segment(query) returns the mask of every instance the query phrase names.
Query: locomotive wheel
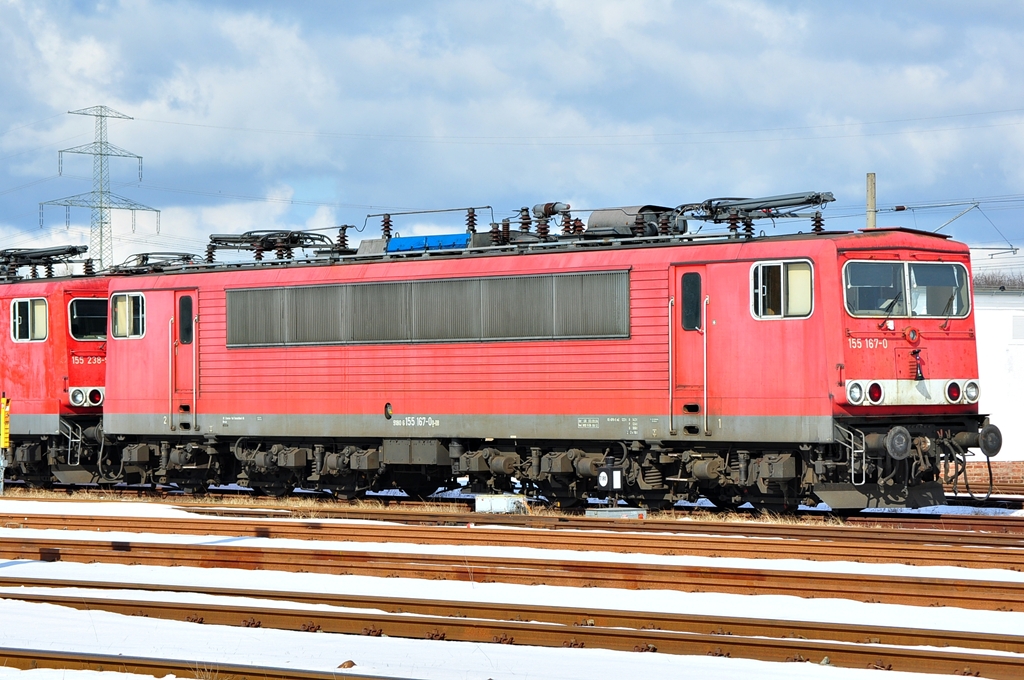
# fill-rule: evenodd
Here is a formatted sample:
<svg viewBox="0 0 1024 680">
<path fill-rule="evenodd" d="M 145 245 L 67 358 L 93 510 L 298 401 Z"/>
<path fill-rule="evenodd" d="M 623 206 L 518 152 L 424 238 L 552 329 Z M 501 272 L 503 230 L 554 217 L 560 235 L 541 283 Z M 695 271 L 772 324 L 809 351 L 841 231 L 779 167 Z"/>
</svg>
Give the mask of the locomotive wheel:
<svg viewBox="0 0 1024 680">
<path fill-rule="evenodd" d="M 547 501 L 547 506 L 563 510 L 576 508 L 582 510 L 583 500 L 572 496 L 558 495 L 546 493 L 544 495 Z"/>
<path fill-rule="evenodd" d="M 444 480 L 428 472 L 399 471 L 392 472 L 393 485 L 415 500 L 426 500 L 431 495 L 438 491 Z"/>
<path fill-rule="evenodd" d="M 637 505 L 644 507 L 651 511 L 661 511 L 666 510 L 674 506 L 674 502 L 663 497 L 654 497 L 650 498 L 640 498 Z M 633 504 L 631 500 L 630 504 Z"/>
<path fill-rule="evenodd" d="M 413 500 L 426 500 L 440 488 L 441 486 L 429 483 L 413 484 L 406 483 L 399 488 Z"/>
<path fill-rule="evenodd" d="M 256 496 L 265 496 L 275 498 L 283 497 L 291 493 L 294 489 L 290 486 L 274 485 L 258 485 L 251 488 Z"/>
<path fill-rule="evenodd" d="M 349 483 L 337 486 L 324 486 L 320 488 L 327 493 L 339 500 L 352 500 L 356 498 L 365 496 L 365 489 L 358 489 L 357 481 L 353 478 Z"/>
<path fill-rule="evenodd" d="M 736 511 L 742 505 L 749 501 L 739 493 L 731 493 L 723 492 L 718 494 L 706 494 L 705 497 L 713 503 L 717 507 L 725 510 Z"/>
</svg>

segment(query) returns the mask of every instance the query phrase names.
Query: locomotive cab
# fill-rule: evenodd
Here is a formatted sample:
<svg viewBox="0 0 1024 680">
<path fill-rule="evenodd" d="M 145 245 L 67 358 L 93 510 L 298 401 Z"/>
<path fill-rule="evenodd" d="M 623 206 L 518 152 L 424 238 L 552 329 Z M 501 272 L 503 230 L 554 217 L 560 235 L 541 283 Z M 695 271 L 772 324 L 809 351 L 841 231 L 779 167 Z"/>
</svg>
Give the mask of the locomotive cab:
<svg viewBox="0 0 1024 680">
<path fill-rule="evenodd" d="M 0 291 L 0 355 L 4 368 L 0 388 L 10 401 L 10 448 L 7 453 L 10 476 L 34 484 L 47 485 L 55 478 L 61 482 L 84 483 L 95 481 L 94 467 L 86 464 L 94 456 L 101 437 L 99 428 L 105 392 L 106 279 L 81 278 L 29 280 L 5 285 Z"/>
<path fill-rule="evenodd" d="M 999 430 L 977 411 L 982 386 L 978 376 L 968 248 L 948 241 L 943 236 L 903 229 L 876 229 L 857 245 L 840 249 L 838 260 L 842 297 L 842 359 L 836 363 L 835 432 L 838 449 L 845 461 L 841 475 L 821 455 L 811 462 L 821 481 L 815 485 L 815 494 L 834 507 L 885 505 L 927 505 L 943 502 L 943 482 L 951 482 L 964 468 L 972 447 L 989 457 L 998 453 L 1002 443 Z"/>
</svg>

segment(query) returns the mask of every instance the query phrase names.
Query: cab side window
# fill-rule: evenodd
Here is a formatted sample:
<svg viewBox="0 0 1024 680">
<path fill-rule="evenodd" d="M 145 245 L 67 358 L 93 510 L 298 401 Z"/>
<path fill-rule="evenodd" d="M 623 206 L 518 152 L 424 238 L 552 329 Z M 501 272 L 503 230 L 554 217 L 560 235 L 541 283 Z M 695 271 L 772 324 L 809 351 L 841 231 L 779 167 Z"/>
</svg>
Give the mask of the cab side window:
<svg viewBox="0 0 1024 680">
<path fill-rule="evenodd" d="M 136 293 L 116 294 L 111 297 L 111 308 L 112 312 L 111 333 L 116 338 L 141 338 L 145 333 L 145 300 L 142 294 Z"/>
<path fill-rule="evenodd" d="M 69 327 L 72 338 L 79 340 L 105 340 L 107 331 L 107 299 L 92 299 L 80 298 L 72 300 L 69 306 Z"/>
<path fill-rule="evenodd" d="M 682 325 L 684 330 L 701 330 L 702 323 L 701 275 L 697 273 L 685 273 L 682 278 L 683 303 L 682 308 Z"/>
<path fill-rule="evenodd" d="M 42 341 L 47 338 L 48 326 L 47 301 L 41 297 L 37 299 L 24 299 L 12 301 L 12 315 L 11 326 L 13 340 L 21 342 Z"/>
<path fill-rule="evenodd" d="M 779 262 L 755 264 L 752 270 L 752 295 L 751 308 L 754 316 L 761 319 L 778 318 L 796 318 L 809 316 L 813 308 L 812 301 L 813 290 L 811 263 L 803 261 L 796 262 Z"/>
</svg>

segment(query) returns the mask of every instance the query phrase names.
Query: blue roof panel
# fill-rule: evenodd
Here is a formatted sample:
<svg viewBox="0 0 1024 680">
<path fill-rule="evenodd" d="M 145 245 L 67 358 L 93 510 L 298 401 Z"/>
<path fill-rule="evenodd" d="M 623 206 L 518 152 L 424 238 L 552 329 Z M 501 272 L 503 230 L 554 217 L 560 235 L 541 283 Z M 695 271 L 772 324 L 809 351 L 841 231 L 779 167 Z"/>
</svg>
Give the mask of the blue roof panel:
<svg viewBox="0 0 1024 680">
<path fill-rule="evenodd" d="M 457 234 L 403 237 L 395 237 L 388 240 L 387 252 L 412 252 L 428 250 L 459 249 L 468 248 L 470 241 L 470 233 Z"/>
</svg>

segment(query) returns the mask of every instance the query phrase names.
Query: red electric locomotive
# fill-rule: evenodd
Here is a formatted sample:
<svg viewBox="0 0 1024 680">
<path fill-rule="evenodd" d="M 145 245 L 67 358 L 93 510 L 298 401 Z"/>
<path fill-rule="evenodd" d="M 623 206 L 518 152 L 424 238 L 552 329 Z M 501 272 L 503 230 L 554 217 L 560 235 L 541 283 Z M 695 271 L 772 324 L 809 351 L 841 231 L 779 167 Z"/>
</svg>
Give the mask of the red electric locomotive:
<svg viewBox="0 0 1024 680">
<path fill-rule="evenodd" d="M 1002 444 L 999 432 L 977 409 L 979 390 L 967 247 L 940 236 L 902 229 L 826 233 L 817 212 L 811 233 L 768 237 L 754 235 L 754 220 L 798 215 L 797 209 L 833 200 L 828 193 L 751 200 L 723 199 L 671 208 L 648 206 L 592 212 L 585 230 L 564 204 L 543 204 L 484 233 L 475 233 L 475 211 L 464 236 L 391 238 L 391 216 L 384 216 L 384 238 L 361 242 L 358 252 L 295 232 L 213 236 L 207 262 L 112 277 L 102 450 L 79 464 L 112 455 L 124 481 L 174 482 L 190 487 L 233 481 L 277 494 L 299 486 L 349 495 L 396 486 L 418 496 L 465 479 L 474 490 L 522 488 L 563 505 L 606 495 L 656 507 L 704 495 L 719 504 L 788 507 L 821 500 L 836 508 L 930 505 L 942 501 L 944 476 L 960 472 L 971 447 L 993 456 Z M 277 252 L 278 260 L 215 264 L 212 253 L 223 246 Z M 688 227 L 695 219 L 729 224 L 727 233 L 703 234 Z M 288 259 L 296 247 L 320 249 L 313 259 Z M 562 235 L 551 235 L 550 220 L 561 220 Z"/>
<path fill-rule="evenodd" d="M 82 483 L 95 481 L 96 456 L 81 455 L 96 450 L 103 443 L 99 430 L 105 391 L 105 362 L 108 282 L 104 276 L 53 277 L 54 265 L 69 265 L 88 248 L 82 246 L 68 246 L 52 248 L 7 250 L 0 252 L 0 313 L 0 390 L 10 402 L 10 438 L 12 445 L 8 452 L 8 477 L 47 485 L 55 474 L 64 481 Z M 31 278 L 22 278 L 20 270 L 28 268 Z"/>
</svg>

